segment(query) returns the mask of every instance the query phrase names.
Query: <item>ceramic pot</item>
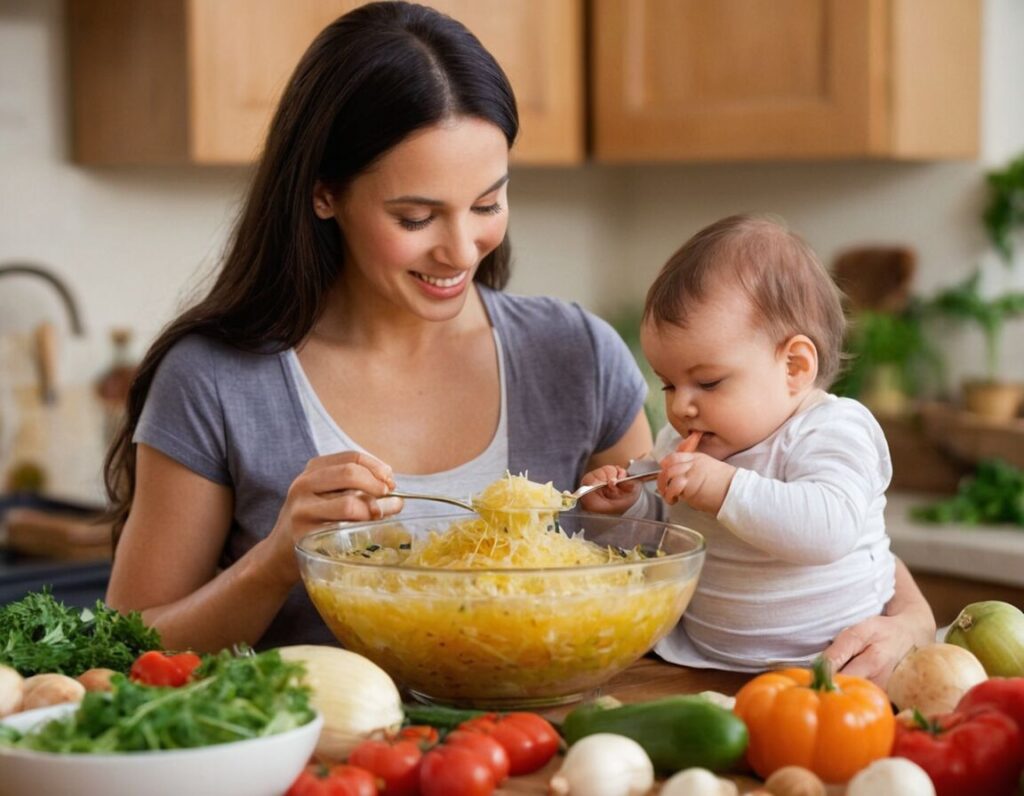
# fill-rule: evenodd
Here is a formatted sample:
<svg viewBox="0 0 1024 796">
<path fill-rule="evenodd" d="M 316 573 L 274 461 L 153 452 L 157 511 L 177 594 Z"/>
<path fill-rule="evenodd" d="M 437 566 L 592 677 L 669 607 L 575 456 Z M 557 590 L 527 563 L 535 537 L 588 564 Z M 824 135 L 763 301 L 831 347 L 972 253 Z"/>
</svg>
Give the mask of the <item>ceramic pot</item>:
<svg viewBox="0 0 1024 796">
<path fill-rule="evenodd" d="M 963 397 L 965 408 L 980 416 L 995 420 L 1008 420 L 1016 417 L 1024 395 L 1024 385 L 1012 382 L 968 381 L 963 383 Z"/>
</svg>

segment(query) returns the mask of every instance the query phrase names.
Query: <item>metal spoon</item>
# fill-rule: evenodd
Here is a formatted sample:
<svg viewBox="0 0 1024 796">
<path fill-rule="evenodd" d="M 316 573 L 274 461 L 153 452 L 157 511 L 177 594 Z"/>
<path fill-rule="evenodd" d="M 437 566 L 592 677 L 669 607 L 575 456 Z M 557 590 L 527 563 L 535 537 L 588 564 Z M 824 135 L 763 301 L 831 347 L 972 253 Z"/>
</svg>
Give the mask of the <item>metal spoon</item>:
<svg viewBox="0 0 1024 796">
<path fill-rule="evenodd" d="M 574 508 L 580 499 L 588 494 L 611 484 L 617 485 L 623 483 L 631 481 L 646 481 L 656 479 L 660 473 L 660 469 L 631 475 L 608 482 L 603 482 L 582 486 L 573 492 L 563 494 L 563 509 L 567 510 Z"/>
<path fill-rule="evenodd" d="M 471 502 L 447 496 L 399 491 L 392 491 L 383 497 L 397 497 L 405 499 L 427 500 L 449 504 L 471 511 L 478 510 Z M 570 510 L 576 506 L 580 498 L 596 490 L 607 486 L 609 481 L 580 487 L 572 493 L 562 493 L 563 502 L 561 510 Z M 658 476 L 660 469 L 616 479 L 613 483 L 617 484 L 635 480 L 640 481 L 652 480 Z"/>
</svg>

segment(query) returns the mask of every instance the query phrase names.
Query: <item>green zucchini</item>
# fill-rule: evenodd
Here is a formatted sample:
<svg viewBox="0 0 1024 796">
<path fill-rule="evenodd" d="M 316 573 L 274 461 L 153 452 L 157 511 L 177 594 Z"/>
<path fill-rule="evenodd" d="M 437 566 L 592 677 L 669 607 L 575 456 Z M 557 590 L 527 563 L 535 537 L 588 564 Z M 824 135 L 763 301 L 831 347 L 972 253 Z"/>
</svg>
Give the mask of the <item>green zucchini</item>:
<svg viewBox="0 0 1024 796">
<path fill-rule="evenodd" d="M 464 722 L 483 715 L 487 715 L 488 711 L 468 709 L 459 709 L 436 705 L 429 705 L 414 703 L 404 703 L 403 708 L 406 724 L 415 725 L 428 725 L 445 731 L 454 729 Z"/>
<path fill-rule="evenodd" d="M 726 771 L 739 762 L 747 748 L 748 732 L 744 722 L 729 710 L 722 708 L 699 696 L 672 696 L 656 700 L 607 708 L 598 702 L 585 704 L 571 711 L 561 724 L 562 735 L 570 745 L 585 736 L 597 733 L 612 733 L 626 736 L 636 741 L 645 749 L 656 769 L 663 774 L 694 767 L 701 767 L 715 771 Z"/>
</svg>

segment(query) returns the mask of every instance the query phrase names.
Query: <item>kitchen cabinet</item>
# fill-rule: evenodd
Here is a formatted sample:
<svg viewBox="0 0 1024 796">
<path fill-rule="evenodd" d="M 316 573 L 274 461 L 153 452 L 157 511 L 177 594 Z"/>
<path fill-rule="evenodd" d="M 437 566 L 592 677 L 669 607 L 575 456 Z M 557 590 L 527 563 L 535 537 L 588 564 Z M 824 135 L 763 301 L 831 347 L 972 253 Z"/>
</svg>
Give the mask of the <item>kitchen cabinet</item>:
<svg viewBox="0 0 1024 796">
<path fill-rule="evenodd" d="M 73 107 L 72 115 L 74 160 L 87 165 L 144 164 L 247 164 L 257 157 L 273 110 L 298 59 L 319 31 L 337 17 L 361 3 L 354 0 L 66 0 Z M 512 155 L 518 164 L 572 164 L 584 158 L 583 63 L 583 0 L 434 0 L 428 3 L 466 23 L 506 70 L 518 98 L 522 133 Z"/>
<path fill-rule="evenodd" d="M 602 162 L 880 157 L 904 159 L 972 158 L 978 151 L 981 0 L 613 0 L 592 0 L 592 65 L 590 73 L 594 157 Z"/>
</svg>

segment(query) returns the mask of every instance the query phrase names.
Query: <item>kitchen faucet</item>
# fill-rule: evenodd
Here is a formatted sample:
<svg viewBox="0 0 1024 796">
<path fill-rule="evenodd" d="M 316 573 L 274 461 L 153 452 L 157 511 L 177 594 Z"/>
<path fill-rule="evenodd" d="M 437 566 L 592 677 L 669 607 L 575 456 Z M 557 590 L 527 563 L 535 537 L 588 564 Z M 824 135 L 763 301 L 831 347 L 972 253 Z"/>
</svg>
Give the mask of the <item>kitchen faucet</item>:
<svg viewBox="0 0 1024 796">
<path fill-rule="evenodd" d="M 0 264 L 0 277 L 8 275 L 31 275 L 42 279 L 52 285 L 61 298 L 66 309 L 71 330 L 76 336 L 84 336 L 84 330 L 78 308 L 73 296 L 65 283 L 58 277 L 48 270 L 38 265 L 23 263 Z"/>
</svg>

